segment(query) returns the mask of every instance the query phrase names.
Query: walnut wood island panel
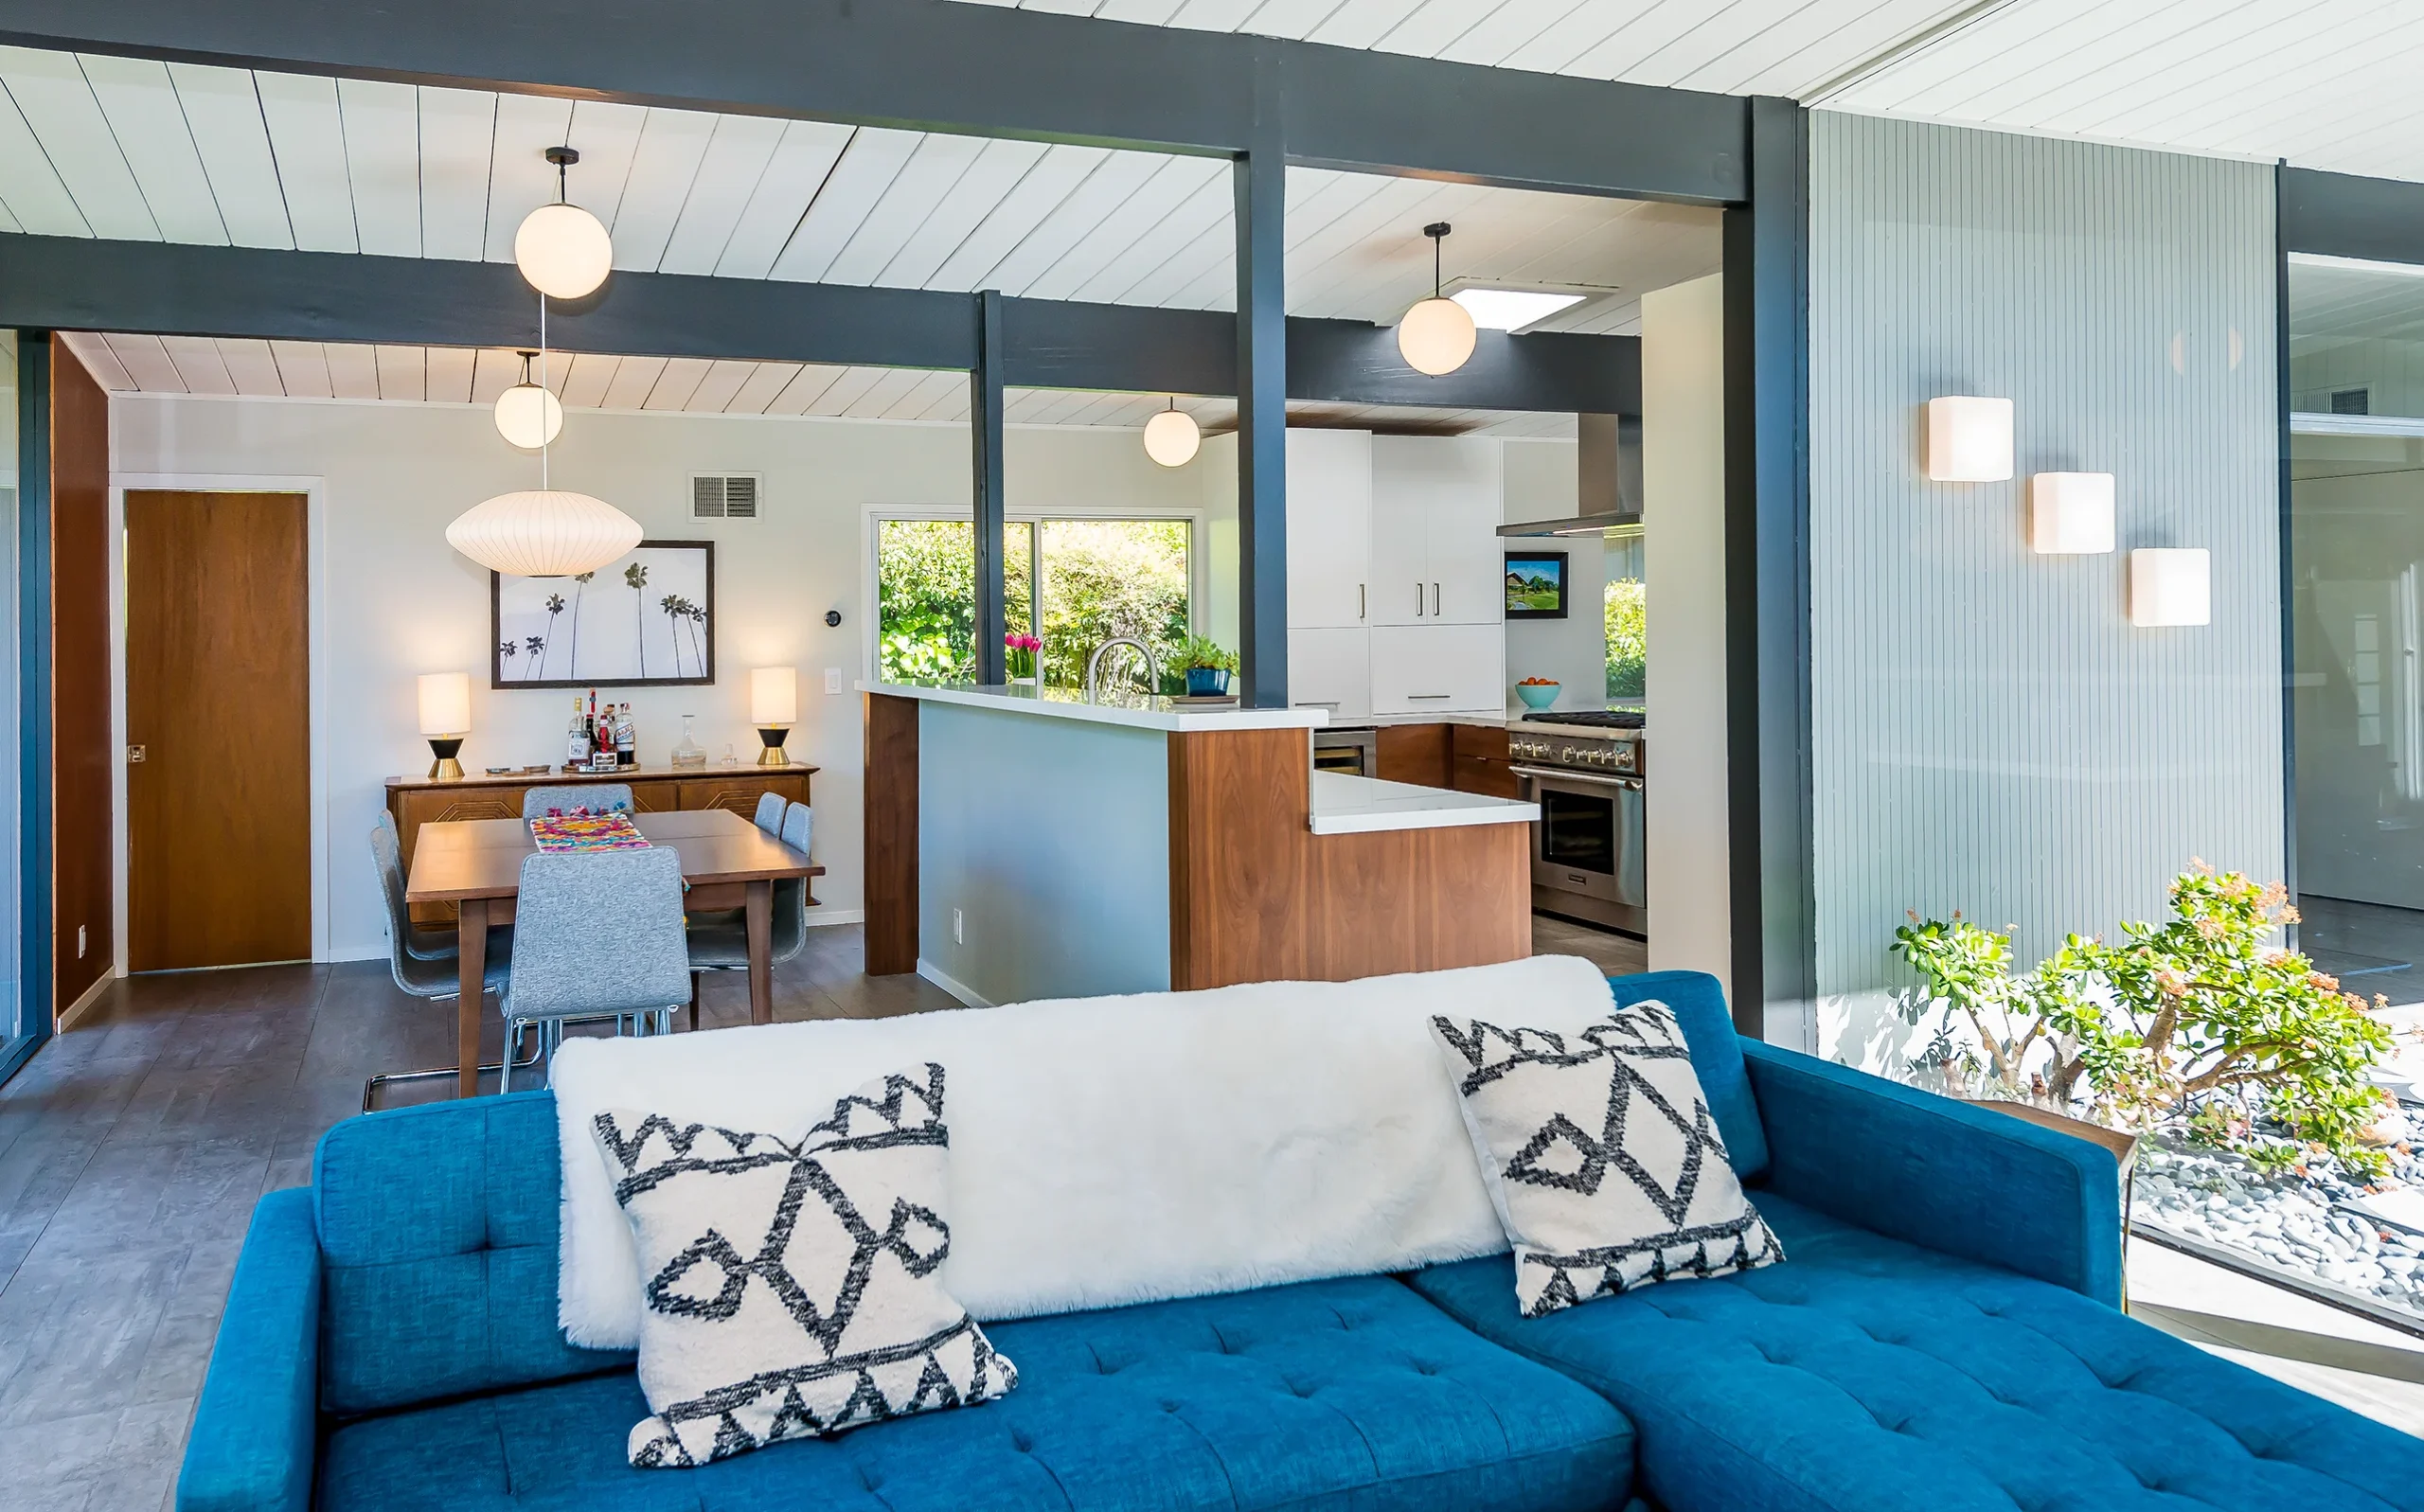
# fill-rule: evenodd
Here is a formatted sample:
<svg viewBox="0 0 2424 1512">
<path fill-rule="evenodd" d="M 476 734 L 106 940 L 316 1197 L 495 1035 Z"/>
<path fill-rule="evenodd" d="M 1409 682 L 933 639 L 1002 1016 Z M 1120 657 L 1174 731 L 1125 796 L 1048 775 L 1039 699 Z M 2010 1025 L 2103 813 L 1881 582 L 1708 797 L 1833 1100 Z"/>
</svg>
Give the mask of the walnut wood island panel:
<svg viewBox="0 0 2424 1512">
<path fill-rule="evenodd" d="M 866 702 L 865 833 L 868 969 L 872 975 L 919 971 L 968 1002 L 1004 1002 L 1291 979 L 1331 980 L 1514 960 L 1531 952 L 1528 803 L 1312 771 L 1310 730 L 1326 720 L 1320 710 L 1201 710 L 1156 699 L 1149 707 L 1097 707 L 1048 690 L 861 685 Z"/>
</svg>

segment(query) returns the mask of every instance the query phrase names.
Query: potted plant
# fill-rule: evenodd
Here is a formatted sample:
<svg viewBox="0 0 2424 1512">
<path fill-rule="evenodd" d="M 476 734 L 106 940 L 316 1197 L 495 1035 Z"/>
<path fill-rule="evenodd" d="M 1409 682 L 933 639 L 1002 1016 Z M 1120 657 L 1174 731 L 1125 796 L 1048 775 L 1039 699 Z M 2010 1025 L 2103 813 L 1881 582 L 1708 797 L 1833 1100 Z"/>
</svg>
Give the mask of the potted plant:
<svg viewBox="0 0 2424 1512">
<path fill-rule="evenodd" d="M 1037 656 L 1043 646 L 1041 639 L 1025 631 L 1011 631 L 1005 634 L 1005 653 L 1007 675 L 1013 684 L 1033 684 L 1036 677 Z"/>
<path fill-rule="evenodd" d="M 1208 638 L 1189 635 L 1182 646 L 1179 661 L 1185 671 L 1186 695 L 1190 697 L 1218 697 L 1229 694 L 1232 675 L 1238 670 L 1238 656 Z"/>
</svg>

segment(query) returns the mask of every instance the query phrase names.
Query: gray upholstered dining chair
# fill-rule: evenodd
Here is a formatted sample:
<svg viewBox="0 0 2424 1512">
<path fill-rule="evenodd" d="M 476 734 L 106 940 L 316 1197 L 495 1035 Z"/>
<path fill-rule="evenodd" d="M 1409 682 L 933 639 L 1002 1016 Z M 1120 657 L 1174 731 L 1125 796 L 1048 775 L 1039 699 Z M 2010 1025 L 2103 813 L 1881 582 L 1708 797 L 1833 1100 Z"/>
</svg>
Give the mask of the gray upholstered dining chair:
<svg viewBox="0 0 2424 1512">
<path fill-rule="evenodd" d="M 642 1032 L 670 1032 L 672 1012 L 685 1002 L 688 976 L 684 939 L 681 857 L 669 846 L 591 852 L 533 852 L 523 861 L 516 904 L 516 963 L 502 1006 L 509 1040 L 526 1024 L 537 1023 L 548 1047 L 561 1042 L 562 1023 L 571 1020 L 613 1018 Z"/>
<path fill-rule="evenodd" d="M 698 1028 L 699 974 L 710 970 L 746 970 L 748 964 L 746 917 L 744 910 L 729 910 L 690 916 L 687 931 L 687 951 L 691 974 L 688 1027 Z M 808 880 L 803 878 L 777 879 L 773 884 L 770 963 L 785 962 L 797 955 L 805 944 Z M 791 802 L 785 809 L 780 835 L 783 842 L 805 854 L 809 850 L 812 822 L 811 810 L 806 806 Z"/>
<path fill-rule="evenodd" d="M 756 807 L 754 821 L 758 827 L 769 834 L 779 834 L 784 819 L 786 801 L 779 793 L 768 792 L 761 795 Z"/>
<path fill-rule="evenodd" d="M 526 821 L 545 816 L 552 809 L 570 810 L 579 807 L 600 812 L 617 809 L 632 811 L 634 808 L 633 788 L 625 783 L 536 786 L 526 791 L 523 802 L 522 818 Z"/>
<path fill-rule="evenodd" d="M 459 957 L 455 931 L 418 927 L 411 918 L 393 818 L 382 809 L 370 832 L 370 845 L 387 910 L 391 972 L 400 990 L 429 1000 L 459 997 Z M 509 977 L 513 928 L 508 925 L 490 928 L 485 956 L 484 989 L 503 993 Z M 457 1077 L 459 1067 L 450 1066 L 406 1072 L 375 1075 L 364 1082 L 363 1112 L 372 1112 L 378 1089 L 392 1083 Z M 516 1063 L 525 1067 L 535 1064 L 539 1048 L 534 1041 L 527 1056 Z M 481 1064 L 479 1071 L 508 1075 L 503 1064 Z"/>
</svg>

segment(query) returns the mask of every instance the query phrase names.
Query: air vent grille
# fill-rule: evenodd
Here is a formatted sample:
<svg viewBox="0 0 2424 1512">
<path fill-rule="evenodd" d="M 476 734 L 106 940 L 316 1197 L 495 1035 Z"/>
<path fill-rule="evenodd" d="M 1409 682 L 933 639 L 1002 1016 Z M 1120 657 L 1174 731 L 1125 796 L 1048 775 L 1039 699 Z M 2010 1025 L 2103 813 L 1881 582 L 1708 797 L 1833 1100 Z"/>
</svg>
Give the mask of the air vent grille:
<svg viewBox="0 0 2424 1512">
<path fill-rule="evenodd" d="M 2335 390 L 2330 393 L 2330 413 L 2337 415 L 2362 416 L 2370 415 L 2370 386 Z"/>
<path fill-rule="evenodd" d="M 753 520 L 758 517 L 760 478 L 754 474 L 701 474 L 692 476 L 692 515 L 695 520 L 731 519 L 736 520 Z"/>
</svg>

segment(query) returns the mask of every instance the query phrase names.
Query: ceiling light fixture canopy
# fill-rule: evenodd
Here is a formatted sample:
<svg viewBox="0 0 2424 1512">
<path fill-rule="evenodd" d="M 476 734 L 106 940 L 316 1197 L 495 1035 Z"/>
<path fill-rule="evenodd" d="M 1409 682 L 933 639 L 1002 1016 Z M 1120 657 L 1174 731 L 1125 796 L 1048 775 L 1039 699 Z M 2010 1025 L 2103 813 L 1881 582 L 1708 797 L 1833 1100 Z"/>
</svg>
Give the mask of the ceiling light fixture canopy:
<svg viewBox="0 0 2424 1512">
<path fill-rule="evenodd" d="M 1463 306 L 1440 294 L 1442 245 L 1453 226 L 1444 222 L 1425 225 L 1423 234 L 1432 240 L 1435 252 L 1435 294 L 1413 305 L 1398 325 L 1398 344 L 1402 357 L 1413 369 L 1430 376 L 1441 376 L 1457 370 L 1470 359 L 1478 339 L 1474 318 Z"/>
<path fill-rule="evenodd" d="M 1201 445 L 1201 428 L 1190 414 L 1177 409 L 1172 397 L 1169 408 L 1151 417 L 1145 427 L 1143 440 L 1146 453 L 1152 461 L 1166 468 L 1181 467 L 1195 457 Z"/>
<path fill-rule="evenodd" d="M 548 388 L 531 380 L 531 362 L 539 353 L 526 349 L 519 353 L 523 365 L 521 380 L 500 395 L 493 409 L 497 430 L 509 444 L 526 451 L 538 451 L 559 436 L 564 419 L 561 403 Z"/>
<path fill-rule="evenodd" d="M 547 148 L 544 156 L 559 170 L 559 202 L 535 208 L 523 222 L 515 236 L 514 259 L 525 279 L 545 295 L 561 300 L 578 299 L 598 289 L 612 270 L 613 251 L 609 233 L 592 213 L 567 201 L 565 170 L 579 160 L 579 151 L 567 146 Z"/>
</svg>

